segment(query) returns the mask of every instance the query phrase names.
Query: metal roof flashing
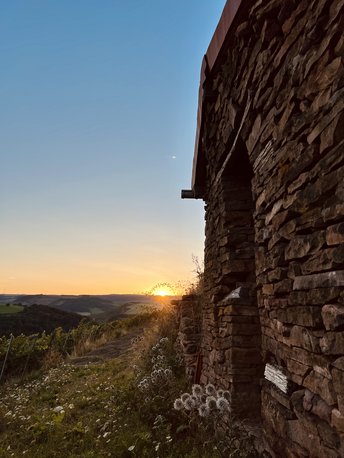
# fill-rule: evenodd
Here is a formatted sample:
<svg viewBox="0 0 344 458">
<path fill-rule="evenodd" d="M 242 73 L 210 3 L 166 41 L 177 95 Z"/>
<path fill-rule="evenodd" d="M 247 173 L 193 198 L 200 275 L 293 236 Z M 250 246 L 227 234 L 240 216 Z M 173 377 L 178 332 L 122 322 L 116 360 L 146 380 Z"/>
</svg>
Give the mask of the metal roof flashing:
<svg viewBox="0 0 344 458">
<path fill-rule="evenodd" d="M 205 85 L 215 65 L 220 54 L 232 24 L 235 17 L 243 0 L 227 0 L 218 24 L 202 62 L 200 78 L 199 96 L 198 100 L 197 121 L 195 144 L 192 175 L 192 189 L 195 196 L 202 197 L 202 189 L 204 189 L 205 173 L 204 169 L 205 167 L 204 155 L 202 153 L 202 147 L 201 143 L 203 114 L 205 106 Z"/>
</svg>

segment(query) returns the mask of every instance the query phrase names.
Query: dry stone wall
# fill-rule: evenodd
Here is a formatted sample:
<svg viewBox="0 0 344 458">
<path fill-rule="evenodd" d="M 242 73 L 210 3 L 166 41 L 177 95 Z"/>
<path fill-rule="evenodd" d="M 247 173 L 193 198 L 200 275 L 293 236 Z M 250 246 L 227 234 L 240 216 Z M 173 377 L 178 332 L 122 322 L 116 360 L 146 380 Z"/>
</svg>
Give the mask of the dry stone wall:
<svg viewBox="0 0 344 458">
<path fill-rule="evenodd" d="M 186 374 L 190 381 L 195 381 L 197 376 L 197 369 L 199 364 L 201 335 L 201 305 L 200 298 L 195 295 L 184 295 L 181 300 L 173 300 L 171 304 L 175 306 L 178 331 L 176 346 L 178 352 L 181 356 L 183 358 L 186 369 Z"/>
<path fill-rule="evenodd" d="M 266 449 L 275 457 L 344 457 L 344 117 L 344 0 L 270 0 L 242 2 L 217 61 L 205 81 L 200 147 L 205 166 L 204 193 L 206 212 L 205 276 L 207 302 L 203 310 L 201 382 L 211 382 L 232 391 L 234 413 L 242 417 L 262 415 Z M 285 391 L 263 375 L 266 364 L 287 379 Z"/>
</svg>

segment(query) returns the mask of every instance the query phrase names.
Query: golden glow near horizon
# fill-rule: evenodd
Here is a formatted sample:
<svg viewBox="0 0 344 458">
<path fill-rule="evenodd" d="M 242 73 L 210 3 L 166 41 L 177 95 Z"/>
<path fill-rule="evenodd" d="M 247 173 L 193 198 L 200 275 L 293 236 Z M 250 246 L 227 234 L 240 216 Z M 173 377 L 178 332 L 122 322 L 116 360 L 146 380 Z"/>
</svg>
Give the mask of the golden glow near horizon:
<svg viewBox="0 0 344 458">
<path fill-rule="evenodd" d="M 112 262 L 100 262 L 83 259 L 62 258 L 60 262 L 50 263 L 48 259 L 41 260 L 37 257 L 25 261 L 17 259 L 8 262 L 4 269 L 0 265 L 0 294 L 43 294 L 70 295 L 131 294 L 145 294 L 164 297 L 181 294 L 188 281 L 192 279 L 193 266 L 190 257 L 185 259 L 185 263 L 177 270 L 177 263 L 175 259 L 162 258 L 157 260 L 153 266 L 152 260 L 141 258 L 135 264 L 133 260 L 131 266 L 125 265 L 124 260 L 120 263 Z M 184 285 L 180 280 L 185 278 Z"/>
</svg>

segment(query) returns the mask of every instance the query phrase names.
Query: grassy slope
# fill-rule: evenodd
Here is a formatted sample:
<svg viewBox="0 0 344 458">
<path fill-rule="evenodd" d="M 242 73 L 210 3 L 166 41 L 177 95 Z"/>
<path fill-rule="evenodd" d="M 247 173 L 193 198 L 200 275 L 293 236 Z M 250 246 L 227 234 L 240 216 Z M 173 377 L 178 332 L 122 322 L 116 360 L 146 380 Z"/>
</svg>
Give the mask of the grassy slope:
<svg viewBox="0 0 344 458">
<path fill-rule="evenodd" d="M 175 332 L 172 320 L 154 318 L 147 329 L 144 339 L 138 341 L 132 353 L 97 365 L 80 366 L 61 365 L 44 373 L 39 373 L 22 383 L 9 382 L 1 388 L 0 405 L 0 458 L 25 456 L 31 458 L 49 458 L 58 457 L 81 458 L 101 457 L 124 458 L 130 457 L 151 458 L 213 458 L 220 456 L 217 451 L 218 442 L 211 431 L 197 424 L 190 428 L 187 417 L 173 409 L 173 402 L 187 387 L 183 374 L 184 370 L 174 350 Z M 138 381 L 151 372 L 153 359 L 155 345 L 162 336 L 168 336 L 168 341 L 164 343 L 166 366 L 171 368 L 174 375 L 166 381 L 160 381 L 149 391 L 143 392 L 138 389 Z M 245 440 L 238 443 L 231 457 L 253 457 L 252 453 L 246 453 Z M 134 363 L 139 364 L 140 376 L 134 374 Z M 64 408 L 63 414 L 53 410 L 60 406 Z"/>
<path fill-rule="evenodd" d="M 22 456 L 23 452 L 30 457 L 56 457 L 60 456 L 79 457 L 126 456 L 128 447 L 131 445 L 133 428 L 137 421 L 134 414 L 130 416 L 130 424 L 122 422 L 121 405 L 119 394 L 122 386 L 126 384 L 130 375 L 121 361 L 115 360 L 100 366 L 79 367 L 63 366 L 53 370 L 38 379 L 15 388 L 9 387 L 0 404 L 3 415 L 2 422 L 3 431 L 1 435 L 0 457 Z M 58 414 L 53 411 L 56 406 L 63 406 L 66 414 Z"/>
<path fill-rule="evenodd" d="M 24 451 L 28 458 L 41 458 L 67 456 L 72 458 L 77 457 L 149 457 L 168 456 L 175 457 L 195 455 L 180 455 L 180 447 L 176 453 L 171 450 L 169 426 L 165 427 L 159 432 L 154 432 L 140 409 L 136 409 L 137 403 L 142 401 L 142 393 L 132 391 L 136 384 L 130 362 L 122 356 L 101 365 L 76 366 L 64 365 L 23 384 L 9 384 L 5 389 L 0 400 L 0 456 L 4 458 L 22 456 Z M 62 406 L 65 412 L 63 415 L 53 412 L 57 406 Z M 138 452 L 128 450 L 133 444 Z M 159 449 L 154 450 L 159 442 Z M 169 406 L 172 411 L 172 402 Z"/>
<path fill-rule="evenodd" d="M 11 304 L 11 305 L 0 304 L 0 314 L 12 314 L 22 312 L 24 308 L 23 306 Z"/>
</svg>

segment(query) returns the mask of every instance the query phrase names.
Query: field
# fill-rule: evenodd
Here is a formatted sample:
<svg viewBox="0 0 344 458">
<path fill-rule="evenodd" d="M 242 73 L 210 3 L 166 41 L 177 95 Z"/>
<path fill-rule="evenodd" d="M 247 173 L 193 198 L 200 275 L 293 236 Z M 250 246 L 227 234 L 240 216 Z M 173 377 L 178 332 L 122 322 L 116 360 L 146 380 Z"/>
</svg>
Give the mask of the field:
<svg viewBox="0 0 344 458">
<path fill-rule="evenodd" d="M 18 313 L 23 311 L 24 307 L 20 305 L 10 304 L 8 305 L 4 304 L 0 304 L 0 314 L 13 314 Z"/>
</svg>

